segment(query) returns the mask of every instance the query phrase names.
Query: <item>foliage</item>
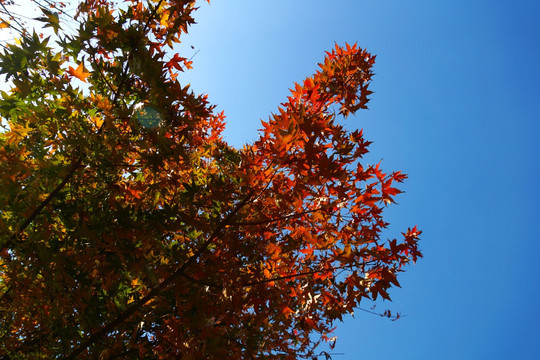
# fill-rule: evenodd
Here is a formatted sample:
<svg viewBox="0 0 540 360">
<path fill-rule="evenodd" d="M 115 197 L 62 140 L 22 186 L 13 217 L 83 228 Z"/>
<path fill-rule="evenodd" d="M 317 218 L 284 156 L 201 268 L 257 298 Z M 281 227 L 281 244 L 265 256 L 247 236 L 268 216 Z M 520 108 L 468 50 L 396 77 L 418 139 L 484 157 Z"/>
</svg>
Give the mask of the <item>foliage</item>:
<svg viewBox="0 0 540 360">
<path fill-rule="evenodd" d="M 405 232 L 403 240 L 382 241 L 379 236 L 388 223 L 383 220 L 382 211 L 400 191 L 393 186 L 407 178 L 402 172 L 383 173 L 378 164 L 371 167 L 360 162 L 369 145 L 360 131 L 348 131 L 336 121 L 367 107 L 374 56 L 355 46 L 336 47 L 328 53 L 318 72 L 291 90 L 291 94 L 263 126 L 259 139 L 239 150 L 228 145 L 221 136 L 225 116 L 180 81 L 182 72 L 192 66 L 186 57 L 168 52 L 193 23 L 194 0 L 131 0 L 120 8 L 107 0 L 84 0 L 77 9 L 75 30 L 66 32 L 60 4 L 43 2 L 41 21 L 51 36 L 22 31 L 20 40 L 6 45 L 0 56 L 0 71 L 13 84 L 10 91 L 1 93 L 0 112 L 4 129 L 0 135 L 0 355 L 2 359 L 34 358 L 97 359 L 293 358 L 310 357 L 321 338 L 328 341 L 335 322 L 354 310 L 362 299 L 389 299 L 388 288 L 399 285 L 396 274 L 421 255 L 416 244 L 420 233 L 415 227 Z M 16 20 L 5 18 L 1 22 L 13 28 Z"/>
</svg>

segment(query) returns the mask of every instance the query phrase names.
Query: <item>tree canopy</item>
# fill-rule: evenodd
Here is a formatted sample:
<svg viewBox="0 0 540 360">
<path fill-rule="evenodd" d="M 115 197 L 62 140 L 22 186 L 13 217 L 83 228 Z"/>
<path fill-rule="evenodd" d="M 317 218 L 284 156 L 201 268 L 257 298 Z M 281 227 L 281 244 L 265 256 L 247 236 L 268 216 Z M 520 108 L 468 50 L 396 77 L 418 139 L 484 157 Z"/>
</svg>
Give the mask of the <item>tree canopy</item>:
<svg viewBox="0 0 540 360">
<path fill-rule="evenodd" d="M 335 323 L 365 300 L 389 299 L 388 288 L 399 285 L 397 274 L 420 256 L 417 227 L 406 230 L 400 240 L 380 239 L 387 225 L 382 212 L 400 192 L 395 186 L 407 177 L 400 171 L 384 172 L 378 164 L 368 165 L 361 162 L 370 144 L 360 131 L 349 131 L 338 121 L 367 107 L 374 57 L 356 45 L 337 46 L 327 53 L 316 74 L 293 86 L 290 95 L 262 125 L 258 140 L 239 149 L 228 145 L 222 135 L 226 119 L 203 95 L 194 93 L 182 80 L 182 72 L 191 68 L 191 60 L 171 50 L 194 23 L 195 0 L 129 0 L 119 6 L 108 0 L 82 0 L 67 27 L 63 3 L 39 0 L 43 33 L 28 31 L 9 11 L 9 0 L 0 0 L 0 26 L 21 35 L 14 41 L 5 43 L 0 54 L 0 71 L 12 88 L 0 93 L 0 279 L 0 358 L 135 359 L 309 358 L 320 341 L 330 339 Z"/>
</svg>

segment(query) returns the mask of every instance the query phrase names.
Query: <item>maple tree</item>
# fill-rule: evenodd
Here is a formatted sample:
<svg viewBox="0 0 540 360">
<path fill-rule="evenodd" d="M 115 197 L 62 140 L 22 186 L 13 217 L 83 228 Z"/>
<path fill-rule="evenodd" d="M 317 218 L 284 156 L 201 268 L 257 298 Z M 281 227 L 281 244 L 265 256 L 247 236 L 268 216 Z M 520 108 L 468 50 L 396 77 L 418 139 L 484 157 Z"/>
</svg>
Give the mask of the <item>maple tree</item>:
<svg viewBox="0 0 540 360">
<path fill-rule="evenodd" d="M 381 240 L 381 233 L 388 225 L 381 213 L 400 191 L 394 186 L 407 177 L 401 172 L 384 173 L 378 165 L 361 164 L 370 144 L 359 131 L 348 131 L 337 121 L 367 107 L 374 56 L 355 45 L 337 46 L 327 54 L 318 72 L 293 88 L 289 97 L 263 125 L 258 140 L 240 149 L 228 145 L 221 136 L 226 122 L 204 95 L 194 94 L 181 80 L 181 73 L 192 66 L 188 58 L 169 52 L 193 23 L 194 0 L 130 0 L 120 7 L 107 0 L 82 0 L 74 17 L 75 31 L 61 25 L 64 4 L 42 0 L 40 22 L 53 33 L 45 35 L 21 29 L 19 42 L 7 43 L 0 55 L 0 72 L 11 82 L 11 89 L 0 93 L 0 115 L 3 129 L 0 138 L 0 359 L 37 358 L 81 359 L 309 358 L 321 340 L 329 340 L 335 322 L 358 307 L 361 300 L 389 299 L 388 288 L 399 285 L 397 274 L 420 256 L 417 227 L 406 230 L 402 240 Z M 17 28 L 17 19 L 6 17 L 9 0 L 0 0 L 3 27 Z"/>
</svg>

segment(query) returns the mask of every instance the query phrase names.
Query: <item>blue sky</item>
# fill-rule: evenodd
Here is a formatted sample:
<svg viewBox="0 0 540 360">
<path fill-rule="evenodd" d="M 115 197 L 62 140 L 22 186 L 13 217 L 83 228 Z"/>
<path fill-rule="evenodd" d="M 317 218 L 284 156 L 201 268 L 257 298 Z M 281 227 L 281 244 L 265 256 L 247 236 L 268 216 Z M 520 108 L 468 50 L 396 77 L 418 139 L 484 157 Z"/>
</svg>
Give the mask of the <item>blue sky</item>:
<svg viewBox="0 0 540 360">
<path fill-rule="evenodd" d="M 422 245 L 425 257 L 400 277 L 403 288 L 390 292 L 394 302 L 378 303 L 377 310 L 392 309 L 408 316 L 395 322 L 360 312 L 338 324 L 336 354 L 334 360 L 371 359 L 532 359 L 538 355 L 540 280 L 539 243 L 536 228 L 539 224 L 538 189 L 540 89 L 540 28 L 538 20 L 540 5 L 533 1 L 391 1 L 387 0 L 321 1 L 213 1 L 210 7 L 203 2 L 181 52 L 190 55 L 199 51 L 193 58 L 195 69 L 184 76 L 197 91 L 208 93 L 211 101 L 227 114 L 226 139 L 236 147 L 256 139 L 261 122 L 284 101 L 292 84 L 313 73 L 324 54 L 334 43 L 357 42 L 377 56 L 370 108 L 345 122 L 350 129 L 363 128 L 366 139 L 373 141 L 368 161 L 381 161 L 384 170 L 404 170 L 410 177 L 403 187 L 406 192 L 398 197 L 399 205 L 387 209 L 387 219 L 392 223 L 386 236 L 393 237 L 415 223 L 424 231 Z"/>
</svg>

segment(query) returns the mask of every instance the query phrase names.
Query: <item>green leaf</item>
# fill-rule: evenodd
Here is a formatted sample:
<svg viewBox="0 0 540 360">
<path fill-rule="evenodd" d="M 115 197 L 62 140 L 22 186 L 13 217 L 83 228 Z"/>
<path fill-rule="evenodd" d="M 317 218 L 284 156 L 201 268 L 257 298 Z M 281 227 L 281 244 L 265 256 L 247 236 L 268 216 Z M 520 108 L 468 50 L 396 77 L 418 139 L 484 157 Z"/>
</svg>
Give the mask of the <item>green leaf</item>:
<svg viewBox="0 0 540 360">
<path fill-rule="evenodd" d="M 45 28 L 49 27 L 54 29 L 55 34 L 58 34 L 58 30 L 60 29 L 59 16 L 57 12 L 52 12 L 44 7 L 40 7 L 40 10 L 44 13 L 42 14 L 46 15 L 38 18 L 34 18 L 34 20 L 40 21 L 46 23 Z"/>
</svg>

